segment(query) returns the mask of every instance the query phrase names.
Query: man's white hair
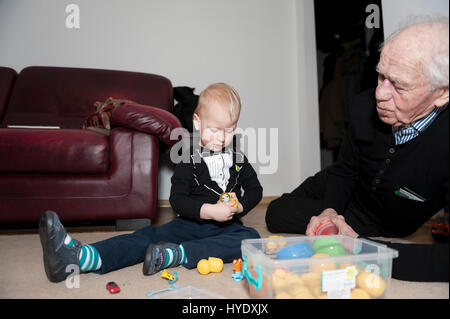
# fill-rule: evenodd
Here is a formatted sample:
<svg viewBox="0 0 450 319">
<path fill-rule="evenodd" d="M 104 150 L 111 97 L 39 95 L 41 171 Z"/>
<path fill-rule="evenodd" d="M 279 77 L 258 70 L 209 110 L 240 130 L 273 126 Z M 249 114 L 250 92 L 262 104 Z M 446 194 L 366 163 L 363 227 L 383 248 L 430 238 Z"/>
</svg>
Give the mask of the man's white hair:
<svg viewBox="0 0 450 319">
<path fill-rule="evenodd" d="M 380 50 L 400 33 L 404 30 L 412 26 L 422 24 L 426 24 L 429 28 L 439 32 L 440 36 L 439 42 L 432 48 L 432 52 L 424 62 L 424 72 L 430 84 L 430 90 L 447 87 L 449 86 L 449 18 L 444 16 L 432 15 L 423 15 L 419 16 L 409 16 L 406 21 L 400 24 L 397 30 L 390 34 L 382 44 Z"/>
</svg>

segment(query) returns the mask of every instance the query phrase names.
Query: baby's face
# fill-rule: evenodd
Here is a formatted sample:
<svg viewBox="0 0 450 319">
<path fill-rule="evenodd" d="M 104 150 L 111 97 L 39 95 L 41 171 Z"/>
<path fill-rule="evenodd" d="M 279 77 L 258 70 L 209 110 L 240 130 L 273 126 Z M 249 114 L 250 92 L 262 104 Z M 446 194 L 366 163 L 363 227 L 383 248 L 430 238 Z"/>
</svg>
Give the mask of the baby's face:
<svg viewBox="0 0 450 319">
<path fill-rule="evenodd" d="M 220 151 L 224 147 L 228 146 L 232 142 L 239 115 L 233 116 L 233 118 L 230 117 L 229 107 L 216 102 L 214 102 L 201 110 L 200 114 L 194 114 L 194 125 L 196 129 L 200 131 L 201 142 L 202 146 L 209 149 L 214 152 Z"/>
</svg>

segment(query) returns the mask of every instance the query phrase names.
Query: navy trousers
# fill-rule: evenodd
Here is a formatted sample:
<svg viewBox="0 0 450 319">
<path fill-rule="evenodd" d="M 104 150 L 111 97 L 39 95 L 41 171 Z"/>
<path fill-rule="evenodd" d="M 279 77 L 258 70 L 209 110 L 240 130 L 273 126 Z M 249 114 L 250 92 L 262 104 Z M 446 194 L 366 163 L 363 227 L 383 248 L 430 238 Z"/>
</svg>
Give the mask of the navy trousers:
<svg viewBox="0 0 450 319">
<path fill-rule="evenodd" d="M 92 244 L 98 251 L 102 260 L 102 267 L 96 273 L 104 274 L 105 273 L 143 262 L 146 250 L 149 244 L 161 241 L 169 242 L 177 244 L 182 244 L 185 250 L 187 258 L 187 263 L 182 265 L 189 269 L 195 268 L 199 260 L 211 257 L 217 257 L 222 259 L 225 263 L 241 257 L 241 241 L 244 239 L 257 238 L 261 237 L 255 229 L 247 227 L 235 221 L 227 223 L 208 222 L 200 223 L 179 217 L 170 222 L 159 227 L 149 226 L 138 230 L 134 233 L 116 236 L 109 239 Z"/>
</svg>

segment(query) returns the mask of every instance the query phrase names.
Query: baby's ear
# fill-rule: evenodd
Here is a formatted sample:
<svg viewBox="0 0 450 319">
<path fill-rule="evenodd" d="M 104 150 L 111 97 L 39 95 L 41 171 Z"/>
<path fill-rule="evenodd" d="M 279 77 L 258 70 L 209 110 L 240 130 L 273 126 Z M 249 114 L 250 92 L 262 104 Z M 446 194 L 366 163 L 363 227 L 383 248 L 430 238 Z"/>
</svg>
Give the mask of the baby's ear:
<svg viewBox="0 0 450 319">
<path fill-rule="evenodd" d="M 201 121 L 199 117 L 195 112 L 193 115 L 193 124 L 195 129 L 199 131 L 200 131 L 201 125 Z"/>
</svg>

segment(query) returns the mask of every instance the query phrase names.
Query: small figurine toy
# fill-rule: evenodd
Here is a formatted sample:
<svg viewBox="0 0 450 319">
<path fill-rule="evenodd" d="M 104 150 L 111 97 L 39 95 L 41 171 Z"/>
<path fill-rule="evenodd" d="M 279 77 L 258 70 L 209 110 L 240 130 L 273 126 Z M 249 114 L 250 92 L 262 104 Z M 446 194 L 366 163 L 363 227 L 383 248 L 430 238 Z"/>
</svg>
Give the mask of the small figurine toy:
<svg viewBox="0 0 450 319">
<path fill-rule="evenodd" d="M 241 281 L 243 278 L 244 277 L 242 271 L 242 259 L 241 258 L 233 260 L 233 271 L 232 278 L 237 282 Z"/>
</svg>

